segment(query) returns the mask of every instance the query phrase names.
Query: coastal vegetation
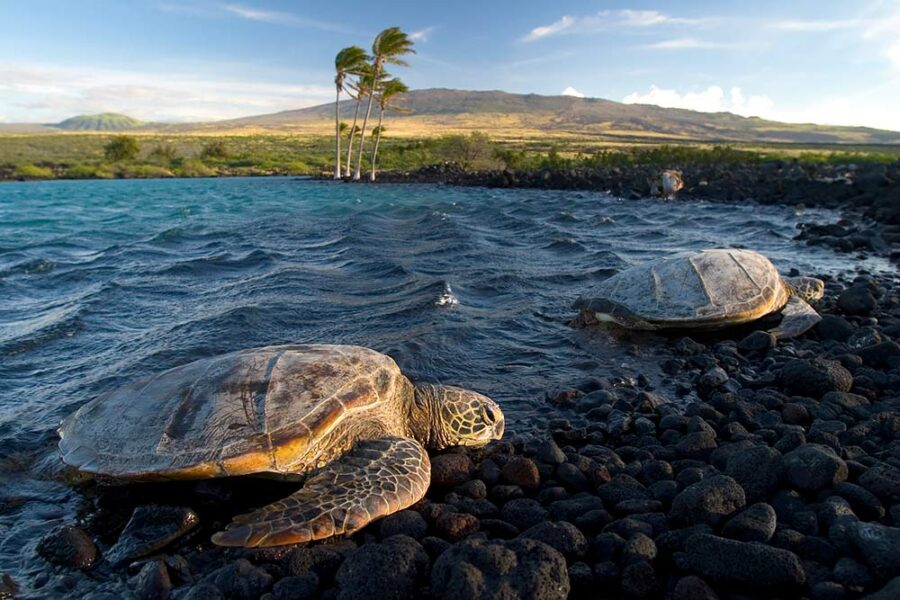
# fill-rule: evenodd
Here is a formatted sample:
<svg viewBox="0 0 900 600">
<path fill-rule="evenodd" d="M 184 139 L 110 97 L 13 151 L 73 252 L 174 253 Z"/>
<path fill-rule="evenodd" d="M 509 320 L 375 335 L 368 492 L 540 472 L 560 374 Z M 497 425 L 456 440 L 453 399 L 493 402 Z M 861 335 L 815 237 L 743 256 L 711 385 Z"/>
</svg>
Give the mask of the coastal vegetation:
<svg viewBox="0 0 900 600">
<path fill-rule="evenodd" d="M 256 176 L 263 175 L 320 176 L 333 173 L 335 162 L 335 141 L 333 137 L 274 134 L 241 135 L 141 134 L 129 135 L 138 145 L 137 153 L 123 158 L 107 155 L 107 147 L 124 145 L 120 136 L 105 134 L 35 134 L 0 136 L 0 180 L 166 177 Z M 393 171 L 409 171 L 435 164 L 451 162 L 466 170 L 497 170 L 568 169 L 645 164 L 657 166 L 750 163 L 773 159 L 833 164 L 900 161 L 900 147 L 871 145 L 649 144 L 592 144 L 582 138 L 498 140 L 480 132 L 413 138 L 379 135 L 384 130 L 376 129 L 378 169 Z M 353 133 L 351 126 L 344 130 L 345 142 Z M 346 168 L 349 163 L 344 161 L 343 176 L 348 177 Z"/>
</svg>

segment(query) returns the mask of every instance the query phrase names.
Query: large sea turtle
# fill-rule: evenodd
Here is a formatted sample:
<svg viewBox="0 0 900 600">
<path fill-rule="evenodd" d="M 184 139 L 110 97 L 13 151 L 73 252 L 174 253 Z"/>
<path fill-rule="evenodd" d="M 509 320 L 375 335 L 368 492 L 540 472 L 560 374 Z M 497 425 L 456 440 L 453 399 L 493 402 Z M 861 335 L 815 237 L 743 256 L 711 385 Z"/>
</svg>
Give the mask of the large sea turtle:
<svg viewBox="0 0 900 600">
<path fill-rule="evenodd" d="M 481 394 L 449 386 L 427 385 L 413 386 L 390 357 L 362 347 L 333 345 L 282 345 L 244 350 L 192 362 L 127 385 L 90 401 L 61 423 L 59 447 L 64 461 L 86 472 L 130 480 L 177 480 L 263 473 L 287 475 L 313 473 L 297 492 L 280 501 L 238 518 L 222 532 L 213 535 L 214 543 L 226 546 L 271 546 L 309 541 L 354 532 L 374 520 L 410 506 L 423 497 L 430 482 L 430 464 L 426 448 L 435 450 L 453 446 L 481 446 L 504 435 L 504 418 L 497 404 Z"/>
<path fill-rule="evenodd" d="M 587 325 L 602 322 L 612 322 L 631 329 L 654 330 L 670 328 L 714 329 L 745 323 L 779 311 L 783 316 L 781 323 L 771 331 L 778 339 L 800 335 L 822 319 L 807 302 L 821 299 L 825 285 L 821 280 L 808 277 L 781 277 L 773 264 L 763 255 L 749 250 L 715 249 L 696 252 L 684 252 L 626 269 L 604 281 L 587 297 L 579 298 L 573 306 L 582 312 L 576 322 Z"/>
</svg>

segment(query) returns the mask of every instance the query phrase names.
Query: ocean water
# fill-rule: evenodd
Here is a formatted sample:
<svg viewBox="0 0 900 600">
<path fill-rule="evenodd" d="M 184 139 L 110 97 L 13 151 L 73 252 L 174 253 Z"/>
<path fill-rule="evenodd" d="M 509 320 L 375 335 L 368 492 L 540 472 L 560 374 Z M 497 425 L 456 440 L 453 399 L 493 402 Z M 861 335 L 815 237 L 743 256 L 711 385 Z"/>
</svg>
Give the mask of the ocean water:
<svg viewBox="0 0 900 600">
<path fill-rule="evenodd" d="M 833 275 L 861 266 L 858 260 L 792 241 L 799 221 L 834 221 L 838 216 L 827 211 L 678 201 L 624 200 L 602 193 L 480 189 L 427 185 L 355 185 L 284 178 L 55 182 L 0 184 L 0 570 L 26 582 L 42 567 L 33 557 L 36 540 L 52 525 L 71 520 L 80 498 L 57 475 L 54 430 L 59 420 L 86 401 L 124 382 L 202 357 L 253 346 L 283 343 L 335 343 L 364 345 L 392 355 L 411 379 L 463 385 L 493 396 L 506 411 L 508 431 L 523 432 L 549 418 L 544 393 L 597 376 L 632 377 L 641 372 L 664 385 L 653 354 L 660 338 L 617 331 L 579 331 L 568 327 L 573 299 L 619 269 L 675 251 L 730 245 L 764 251 L 781 269 Z M 887 266 L 872 260 L 865 267 L 876 270 Z"/>
</svg>

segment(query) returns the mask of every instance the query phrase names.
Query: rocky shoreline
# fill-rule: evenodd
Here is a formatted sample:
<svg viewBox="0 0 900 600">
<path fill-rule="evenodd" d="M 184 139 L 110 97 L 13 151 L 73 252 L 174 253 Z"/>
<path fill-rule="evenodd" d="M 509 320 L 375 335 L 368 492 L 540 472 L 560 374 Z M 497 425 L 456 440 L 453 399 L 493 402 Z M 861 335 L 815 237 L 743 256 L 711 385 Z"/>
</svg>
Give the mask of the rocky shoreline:
<svg viewBox="0 0 900 600">
<path fill-rule="evenodd" d="M 839 252 L 849 252 L 889 257 L 894 261 L 900 260 L 900 161 L 889 164 L 862 163 L 841 165 L 792 162 L 773 160 L 732 164 L 688 165 L 667 165 L 682 172 L 685 185 L 676 198 L 735 203 L 754 202 L 765 205 L 776 204 L 797 207 L 819 207 L 843 211 L 843 219 L 836 223 L 803 223 L 797 239 L 806 243 L 828 246 Z M 511 188 L 606 191 L 618 197 L 633 199 L 645 198 L 658 194 L 660 166 L 640 165 L 625 167 L 550 169 L 531 171 L 468 171 L 455 163 L 444 163 L 409 172 L 383 172 L 378 181 L 386 183 L 439 183 L 453 185 Z"/>
<path fill-rule="evenodd" d="M 735 598 L 886 599 L 900 597 L 900 344 L 900 279 L 860 276 L 852 281 L 828 281 L 826 296 L 818 306 L 825 319 L 803 338 L 777 343 L 764 331 L 724 332 L 714 337 L 669 337 L 663 366 L 672 394 L 655 389 L 649 380 L 589 379 L 547 397 L 558 416 L 545 437 L 511 438 L 476 451 L 453 450 L 433 457 L 432 485 L 425 500 L 346 539 L 260 550 L 224 549 L 212 546 L 208 538 L 234 514 L 286 495 L 296 484 L 250 480 L 213 480 L 187 484 L 105 487 L 89 481 L 80 487 L 90 501 L 81 521 L 49 533 L 37 547 L 49 568 L 34 584 L 39 597 L 63 594 L 95 599 L 122 598 L 224 599 L 372 598 Z"/>
</svg>

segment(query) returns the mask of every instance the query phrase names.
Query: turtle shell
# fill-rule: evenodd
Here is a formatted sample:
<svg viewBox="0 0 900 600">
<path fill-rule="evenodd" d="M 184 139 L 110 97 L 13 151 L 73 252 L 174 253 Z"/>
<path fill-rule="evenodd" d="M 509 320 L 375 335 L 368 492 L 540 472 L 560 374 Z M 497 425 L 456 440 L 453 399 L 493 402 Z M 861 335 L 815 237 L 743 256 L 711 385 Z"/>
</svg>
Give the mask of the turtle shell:
<svg viewBox="0 0 900 600">
<path fill-rule="evenodd" d="M 630 326 L 651 328 L 674 327 L 715 327 L 751 321 L 781 309 L 790 297 L 775 266 L 763 255 L 749 250 L 714 249 L 697 252 L 680 253 L 627 269 L 604 281 L 592 293 L 590 298 L 582 298 L 576 305 Z"/>
<path fill-rule="evenodd" d="M 244 350 L 191 362 L 125 386 L 90 401 L 63 422 L 59 430 L 62 460 L 86 472 L 136 479 L 196 478 L 264 472 L 291 473 L 302 469 L 304 460 L 313 469 L 332 433 L 348 419 L 358 420 L 355 435 L 366 438 L 366 427 L 373 428 L 371 438 L 386 434 L 402 435 L 406 433 L 398 408 L 403 386 L 410 386 L 392 358 L 362 347 L 328 345 L 285 345 Z"/>
</svg>

